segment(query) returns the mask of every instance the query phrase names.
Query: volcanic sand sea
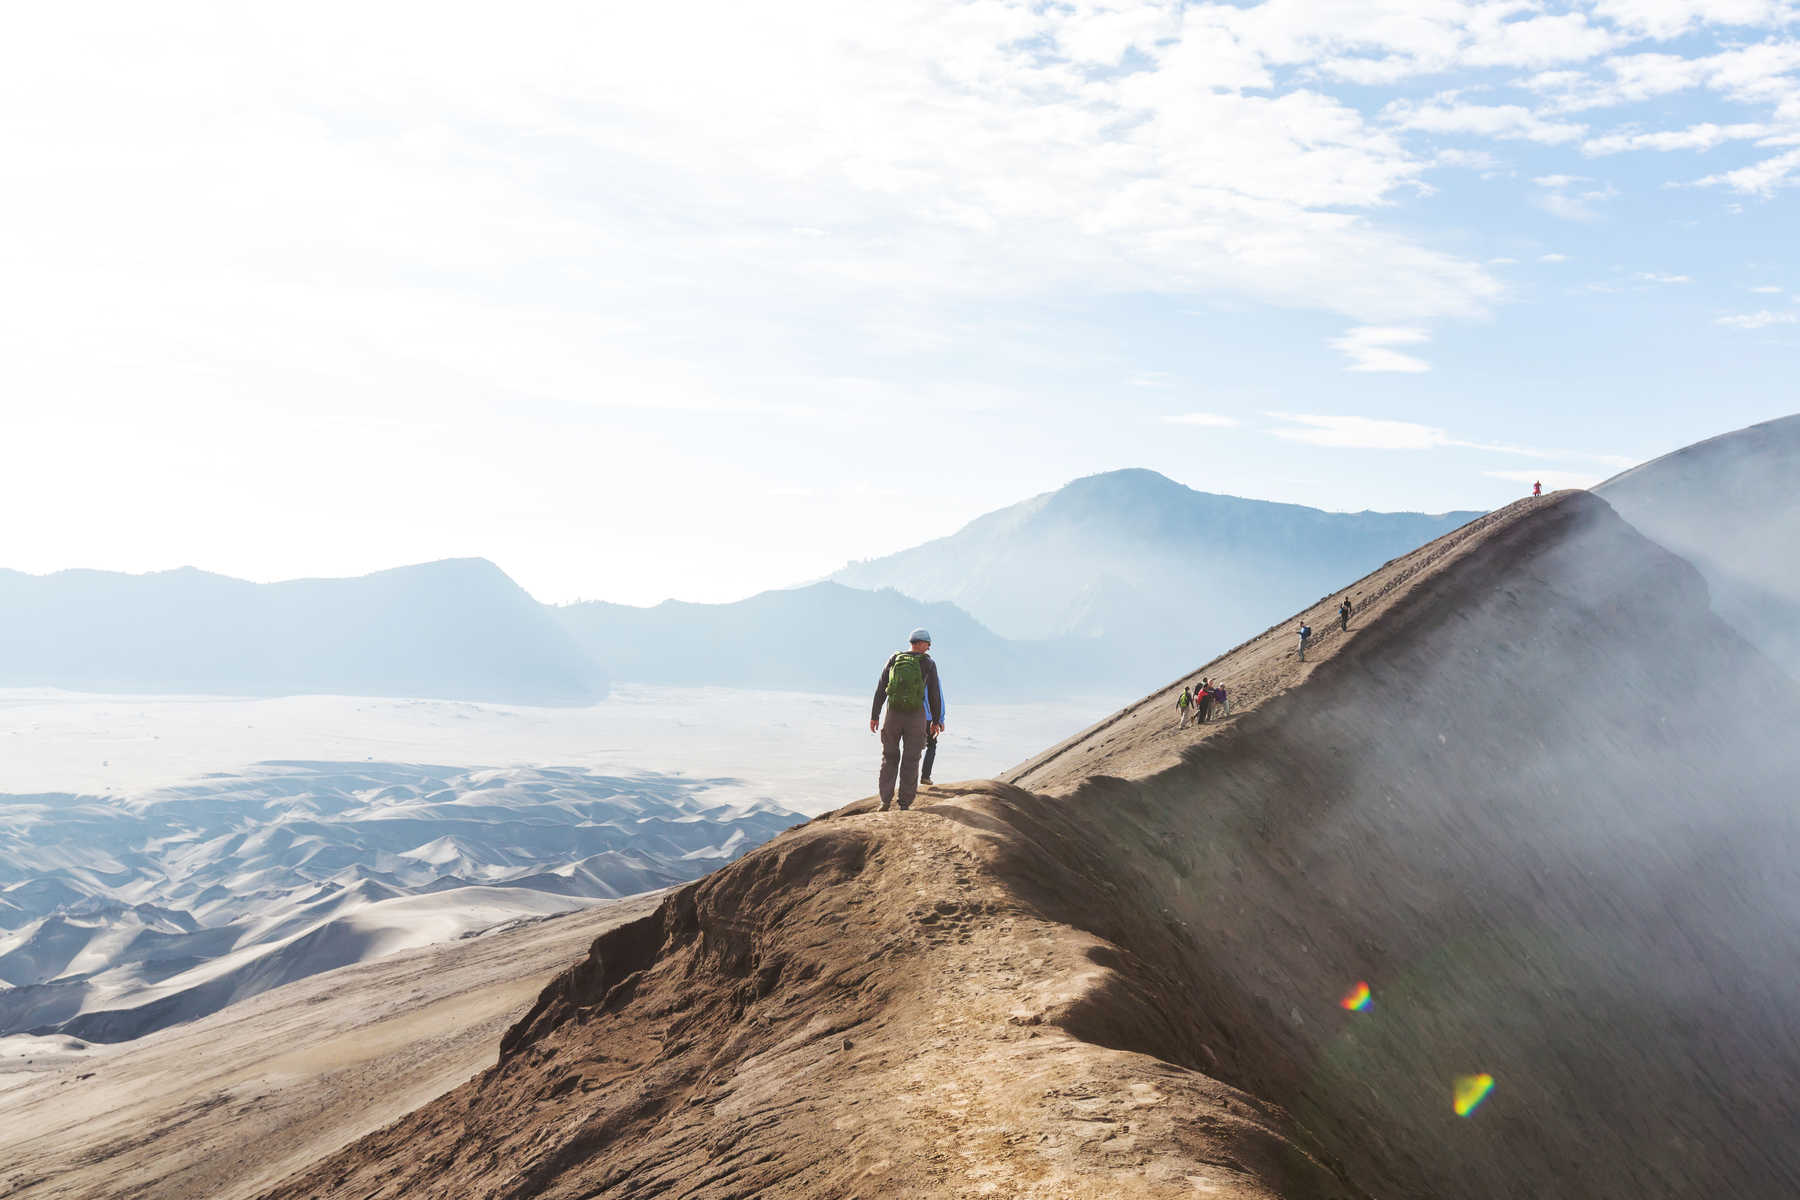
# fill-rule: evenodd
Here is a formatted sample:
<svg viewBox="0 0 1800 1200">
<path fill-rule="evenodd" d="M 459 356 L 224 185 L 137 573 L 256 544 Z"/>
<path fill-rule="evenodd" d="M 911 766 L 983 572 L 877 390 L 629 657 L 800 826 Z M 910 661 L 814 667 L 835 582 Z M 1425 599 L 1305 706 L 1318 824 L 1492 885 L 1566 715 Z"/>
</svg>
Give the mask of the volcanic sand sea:
<svg viewBox="0 0 1800 1200">
<path fill-rule="evenodd" d="M 1238 693 L 1232 716 L 1199 732 L 1177 731 L 1168 691 L 1148 698 L 996 780 L 936 789 L 919 812 L 876 814 L 865 799 L 788 833 L 598 939 L 586 959 L 555 977 L 480 1077 L 271 1189 L 270 1198 L 909 1196 L 1151 1197 L 1789 1197 L 1800 1193 L 1799 1016 L 1791 1003 L 1791 963 L 1800 958 L 1800 871 L 1795 862 L 1800 702 L 1791 683 L 1710 613 L 1700 577 L 1582 492 L 1504 508 L 1378 571 L 1352 588 L 1361 612 L 1347 635 L 1330 628 L 1333 594 L 1306 612 L 1320 640 L 1301 666 L 1287 621 L 1205 669 Z M 1361 981 L 1373 998 L 1353 1011 L 1338 1002 Z"/>
<path fill-rule="evenodd" d="M 245 1001 L 197 1022 L 164 1031 L 0 1093 L 0 1196 L 33 1197 L 236 1200 L 454 1087 L 491 1060 L 494 1042 L 551 975 L 577 956 L 599 932 L 654 908 L 655 899 L 636 899 L 496 931 L 318 975 Z"/>
<path fill-rule="evenodd" d="M 649 771 L 733 779 L 746 798 L 765 797 L 807 814 L 820 811 L 867 787 L 878 751 L 866 729 L 868 698 L 788 692 L 619 685 L 607 702 L 583 708 L 547 708 L 446 701 L 300 695 L 277 699 L 96 695 L 46 690 L 0 690 L 0 793 L 137 793 L 269 760 L 417 762 L 462 766 L 574 766 L 614 773 Z M 940 651 L 952 719 L 940 753 L 946 769 L 964 777 L 992 774 L 1105 712 L 1123 698 L 1095 695 L 1029 703 L 966 705 L 956 702 L 954 647 Z M 871 686 L 882 659 L 876 652 L 869 663 Z"/>
<path fill-rule="evenodd" d="M 211 1196 L 230 1178 L 237 1193 L 305 1163 L 431 1098 L 484 1066 L 499 1032 L 523 1010 L 554 966 L 576 959 L 616 907 L 383 959 L 396 948 L 455 937 L 481 923 L 479 899 L 493 896 L 527 912 L 534 893 L 473 888 L 359 904 L 340 920 L 363 962 L 275 990 L 192 1024 L 118 1047 L 59 1037 L 0 1037 L 0 1195 L 39 1175 L 28 1195 Z M 100 696 L 39 690 L 0 692 L 0 788 L 15 793 L 86 791 L 124 799 L 212 774 L 228 783 L 248 766 L 270 758 L 389 764 L 393 759 L 475 765 L 556 762 L 632 775 L 661 768 L 704 782 L 709 803 L 769 798 L 814 812 L 868 785 L 876 766 L 862 698 L 728 689 L 667 689 L 625 685 L 602 705 L 576 709 L 320 696 L 282 698 Z M 1106 708 L 1104 699 L 1017 705 L 958 705 L 941 761 L 970 773 L 989 773 Z M 269 1053 L 309 1069 L 256 1087 L 218 1082 L 252 1068 L 270 1073 Z M 367 1059 L 375 1043 L 393 1048 L 353 1075 L 325 1065 L 342 1051 Z M 395 1017 L 373 1031 L 369 1022 L 416 999 L 442 1018 Z M 283 1129 L 282 1158 L 265 1160 L 276 1125 Z M 257 1163 L 255 1171 L 215 1169 L 214 1163 Z"/>
</svg>

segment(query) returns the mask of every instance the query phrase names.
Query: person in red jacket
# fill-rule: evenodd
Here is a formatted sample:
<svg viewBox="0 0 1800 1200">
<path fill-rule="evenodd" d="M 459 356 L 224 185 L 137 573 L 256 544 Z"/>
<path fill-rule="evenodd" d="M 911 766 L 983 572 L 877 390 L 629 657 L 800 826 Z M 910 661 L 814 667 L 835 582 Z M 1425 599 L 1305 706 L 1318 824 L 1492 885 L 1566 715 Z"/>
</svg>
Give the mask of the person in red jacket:
<svg viewBox="0 0 1800 1200">
<path fill-rule="evenodd" d="M 1540 497 L 1542 493 L 1542 487 L 1541 480 L 1537 482 L 1534 482 L 1533 493 L 1534 498 L 1536 497 Z"/>
</svg>

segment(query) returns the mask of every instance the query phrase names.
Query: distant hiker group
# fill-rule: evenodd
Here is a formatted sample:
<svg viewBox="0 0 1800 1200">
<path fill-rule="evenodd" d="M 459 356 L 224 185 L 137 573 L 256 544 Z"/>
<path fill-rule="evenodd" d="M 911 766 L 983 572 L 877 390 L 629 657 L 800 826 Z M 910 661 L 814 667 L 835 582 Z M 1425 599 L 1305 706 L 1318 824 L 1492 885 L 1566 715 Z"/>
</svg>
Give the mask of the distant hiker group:
<svg viewBox="0 0 1800 1200">
<path fill-rule="evenodd" d="M 921 627 L 909 634 L 909 649 L 891 654 L 878 677 L 871 711 L 870 730 L 881 734 L 882 756 L 878 785 L 881 811 L 887 811 L 897 802 L 902 811 L 912 807 L 920 782 L 930 785 L 939 734 L 943 732 L 946 711 L 937 667 L 930 655 L 931 635 Z M 885 721 L 881 718 L 884 702 L 887 709 Z M 919 772 L 923 755 L 923 780 Z"/>
<path fill-rule="evenodd" d="M 1190 722 L 1203 723 L 1209 720 L 1212 711 L 1216 706 L 1222 710 L 1222 715 L 1229 715 L 1229 695 L 1225 687 L 1203 676 L 1201 681 L 1191 687 L 1184 685 L 1177 701 L 1179 717 L 1179 728 L 1186 728 Z"/>
<path fill-rule="evenodd" d="M 1306 651 L 1311 642 L 1313 632 L 1309 624 L 1302 620 L 1297 629 L 1298 641 L 1297 653 L 1299 661 L 1304 662 Z M 1354 607 L 1347 593 L 1341 599 L 1337 609 L 1337 616 L 1341 630 L 1347 632 Z"/>
</svg>

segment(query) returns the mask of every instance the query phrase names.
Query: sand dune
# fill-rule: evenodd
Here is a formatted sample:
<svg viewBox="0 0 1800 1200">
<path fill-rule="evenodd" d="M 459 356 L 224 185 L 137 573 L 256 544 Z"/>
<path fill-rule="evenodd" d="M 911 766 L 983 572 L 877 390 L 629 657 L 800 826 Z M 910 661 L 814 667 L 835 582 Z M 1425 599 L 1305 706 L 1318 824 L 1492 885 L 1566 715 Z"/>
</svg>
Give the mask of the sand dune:
<svg viewBox="0 0 1800 1200">
<path fill-rule="evenodd" d="M 90 797 L 0 797 L 0 877 L 9 906 L 0 945 L 0 1034 L 64 1032 L 91 1041 L 120 1041 L 195 1018 L 296 979 L 523 917 L 546 915 L 684 882 L 728 861 L 800 819 L 776 804 L 718 792 L 713 782 L 642 774 L 614 776 L 576 768 L 463 769 L 416 764 L 278 762 L 138 795 Z"/>
<path fill-rule="evenodd" d="M 976 1196 L 1500 1197 L 1793 1196 L 1800 1188 L 1792 1079 L 1800 1076 L 1800 1031 L 1787 976 L 1800 947 L 1794 812 L 1800 703 L 1790 681 L 1710 613 L 1700 576 L 1580 492 L 1514 506 L 1387 566 L 1355 587 L 1364 611 L 1348 633 L 1327 631 L 1328 597 L 1312 613 L 1319 652 L 1298 664 L 1286 622 L 1205 669 L 1243 691 L 1233 716 L 1198 733 L 1176 730 L 1168 692 L 1151 697 L 997 781 L 936 790 L 924 812 L 872 814 L 866 801 L 786 834 L 599 939 L 503 1038 L 497 1063 L 476 1079 L 269 1190 L 268 1197 Z"/>
<path fill-rule="evenodd" d="M 499 1034 L 523 1011 L 549 975 L 580 954 L 600 931 L 649 910 L 654 901 L 625 901 L 551 919 L 531 919 L 489 933 L 307 978 L 195 1022 L 119 1046 L 94 1046 L 66 1036 L 0 1039 L 0 1195 L 38 1200 L 237 1200 L 455 1086 L 486 1065 Z"/>
</svg>

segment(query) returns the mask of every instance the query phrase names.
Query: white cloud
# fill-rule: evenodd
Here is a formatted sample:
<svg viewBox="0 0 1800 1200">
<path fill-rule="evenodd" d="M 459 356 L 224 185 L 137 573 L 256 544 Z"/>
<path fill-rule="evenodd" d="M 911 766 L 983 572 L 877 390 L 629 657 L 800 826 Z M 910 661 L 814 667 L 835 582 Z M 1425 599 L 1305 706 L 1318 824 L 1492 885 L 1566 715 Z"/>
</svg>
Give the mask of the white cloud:
<svg viewBox="0 0 1800 1200">
<path fill-rule="evenodd" d="M 1162 419 L 1168 423 L 1210 428 L 1233 428 L 1241 425 L 1241 421 L 1237 418 L 1219 414 L 1203 412 L 1192 412 L 1181 414 L 1167 415 Z"/>
<path fill-rule="evenodd" d="M 1613 55 L 1604 59 L 1593 72 L 1546 72 L 1523 81 L 1525 86 L 1548 97 L 1551 111 L 1563 113 L 1636 104 L 1690 90 L 1706 89 L 1738 104 L 1766 106 L 1777 119 L 1790 123 L 1799 115 L 1793 108 L 1800 87 L 1790 75 L 1800 63 L 1800 42 L 1776 39 L 1724 49 L 1712 55 L 1688 56 L 1660 51 Z"/>
<path fill-rule="evenodd" d="M 1707 187 L 1723 185 L 1739 193 L 1767 197 L 1780 188 L 1800 185 L 1800 149 L 1796 149 L 1736 170 L 1710 175 L 1695 181 L 1694 186 Z"/>
<path fill-rule="evenodd" d="M 1577 185 L 1594 182 L 1586 177 L 1566 174 L 1556 174 L 1534 178 L 1533 182 L 1545 189 L 1531 198 L 1532 203 L 1550 214 L 1566 220 L 1589 222 L 1599 220 L 1601 215 L 1598 205 L 1618 195 L 1617 190 L 1610 185 L 1582 188 Z"/>
<path fill-rule="evenodd" d="M 1800 312 L 1786 311 L 1776 311 L 1764 309 L 1753 313 L 1727 315 L 1716 318 L 1715 323 L 1724 326 L 1753 330 L 1779 325 L 1793 325 L 1800 324 Z"/>
<path fill-rule="evenodd" d="M 1640 150 L 1664 152 L 1688 150 L 1705 151 L 1733 140 L 1752 140 L 1769 137 L 1774 127 L 1762 123 L 1742 123 L 1723 126 L 1711 123 L 1701 123 L 1684 129 L 1630 133 L 1617 133 L 1589 139 L 1582 144 L 1582 152 L 1593 157 Z"/>
<path fill-rule="evenodd" d="M 1534 470 L 1503 469 L 1483 471 L 1484 476 L 1518 483 L 1527 487 L 1541 481 L 1546 492 L 1569 488 L 1588 489 L 1603 481 L 1607 476 L 1586 472 L 1575 472 L 1556 469 Z"/>
<path fill-rule="evenodd" d="M 1749 288 L 1750 292 L 1761 294 L 1781 294 L 1784 290 L 1781 286 L 1775 285 L 1758 285 Z"/>
<path fill-rule="evenodd" d="M 1487 259 L 1488 265 L 1514 265 L 1520 261 L 1516 258 L 1503 256 Z"/>
<path fill-rule="evenodd" d="M 1417 372 L 1434 321 L 1482 314 L 1505 297 L 1482 246 L 1526 245 L 1506 203 L 1479 209 L 1484 228 L 1444 211 L 1478 186 L 1473 176 L 1445 181 L 1445 199 L 1425 203 L 1422 186 L 1445 166 L 1522 176 L 1597 170 L 1588 155 L 1761 143 L 1765 162 L 1693 167 L 1683 173 L 1744 196 L 1790 186 L 1792 163 L 1778 152 L 1800 137 L 1800 69 L 1789 0 L 1603 0 L 1599 9 L 1506 0 L 802 0 L 761 8 L 728 4 L 591 6 L 556 0 L 510 9 L 504 22 L 465 7 L 23 5 L 0 42 L 0 100 L 10 115 L 0 187 L 0 348 L 10 393 L 72 412 L 64 428 L 113 430 L 89 513 L 46 531 L 44 546 L 107 523 L 142 487 L 143 462 L 164 458 L 192 482 L 192 505 L 123 531 L 203 529 L 219 495 L 282 494 L 233 506 L 229 542 L 261 547 L 332 539 L 288 525 L 257 537 L 257 523 L 317 487 L 299 466 L 261 480 L 222 465 L 244 444 L 281 443 L 315 466 L 365 452 L 343 431 L 378 423 L 381 454 L 355 460 L 369 496 L 323 499 L 323 530 L 361 533 L 369 506 L 417 513 L 444 478 L 490 478 L 548 529 L 559 513 L 617 511 L 616 499 L 655 491 L 644 508 L 646 546 L 670 534 L 658 512 L 751 520 L 658 487 L 679 477 L 655 421 L 667 413 L 706 412 L 682 437 L 700 440 L 735 420 L 790 419 L 801 473 L 856 454 L 821 452 L 817 427 L 876 428 L 897 405 L 1016 411 L 1037 379 L 1005 387 L 972 379 L 997 354 L 1003 367 L 1081 357 L 1072 329 L 1116 334 L 1101 318 L 1070 318 L 1048 333 L 1030 304 L 1149 295 L 1236 314 L 1274 305 L 1334 313 L 1332 343 L 1355 370 Z M 450 532 L 429 546 L 467 553 L 465 526 L 505 533 L 476 489 L 437 499 Z M 599 507 L 551 480 L 583 478 L 537 458 L 616 460 Z M 1600 186 L 1575 180 L 1552 203 L 1601 211 Z M 760 494 L 734 475 L 736 442 L 708 477 Z M 1689 91 L 1709 106 L 1668 117 L 1666 98 Z M 1586 111 L 1659 100 L 1653 109 L 1589 118 Z M 487 475 L 489 441 L 515 466 Z M 573 571 L 565 544 L 538 557 Z"/>
<path fill-rule="evenodd" d="M 1328 344 L 1346 354 L 1352 360 L 1346 370 L 1361 372 L 1385 372 L 1420 373 L 1430 370 L 1429 362 L 1397 351 L 1391 347 L 1422 344 L 1430 340 L 1425 329 L 1405 327 L 1365 326 L 1351 329 L 1345 335 L 1329 340 Z"/>
<path fill-rule="evenodd" d="M 1477 135 L 1507 140 L 1523 140 L 1550 145 L 1578 141 L 1586 132 L 1586 125 L 1547 119 L 1521 105 L 1488 105 L 1468 104 L 1452 99 L 1439 99 L 1421 104 L 1408 101 L 1395 101 L 1382 110 L 1382 117 L 1397 128 L 1433 133 Z"/>
<path fill-rule="evenodd" d="M 1434 158 L 1434 163 L 1440 166 L 1464 168 L 1484 172 L 1494 172 L 1500 170 L 1504 164 L 1497 156 L 1487 151 L 1452 148 L 1438 150 Z"/>
<path fill-rule="evenodd" d="M 1553 252 L 1540 255 L 1538 261 L 1543 263 L 1556 264 L 1563 263 L 1569 261 L 1569 255 Z"/>
<path fill-rule="evenodd" d="M 1745 28 L 1772 28 L 1796 20 L 1796 6 L 1783 0 L 1598 0 L 1594 13 L 1632 33 L 1661 40 L 1669 40 L 1705 25 Z"/>
<path fill-rule="evenodd" d="M 1275 437 L 1335 448 L 1406 450 L 1453 448 L 1494 454 L 1556 460 L 1585 460 L 1623 469 L 1635 461 L 1622 456 L 1474 441 L 1455 437 L 1442 428 L 1411 422 L 1355 416 L 1271 412 L 1264 414 L 1286 424 L 1267 430 Z"/>
<path fill-rule="evenodd" d="M 1364 417 L 1273 412 L 1266 414 L 1288 424 L 1268 430 L 1276 437 L 1315 445 L 1351 449 L 1426 450 L 1454 444 L 1444 430 L 1416 423 Z"/>
<path fill-rule="evenodd" d="M 1688 284 L 1694 282 L 1690 276 L 1683 274 L 1674 274 L 1651 272 L 1637 272 L 1633 278 L 1648 283 L 1667 285 L 1673 285 Z"/>
</svg>

